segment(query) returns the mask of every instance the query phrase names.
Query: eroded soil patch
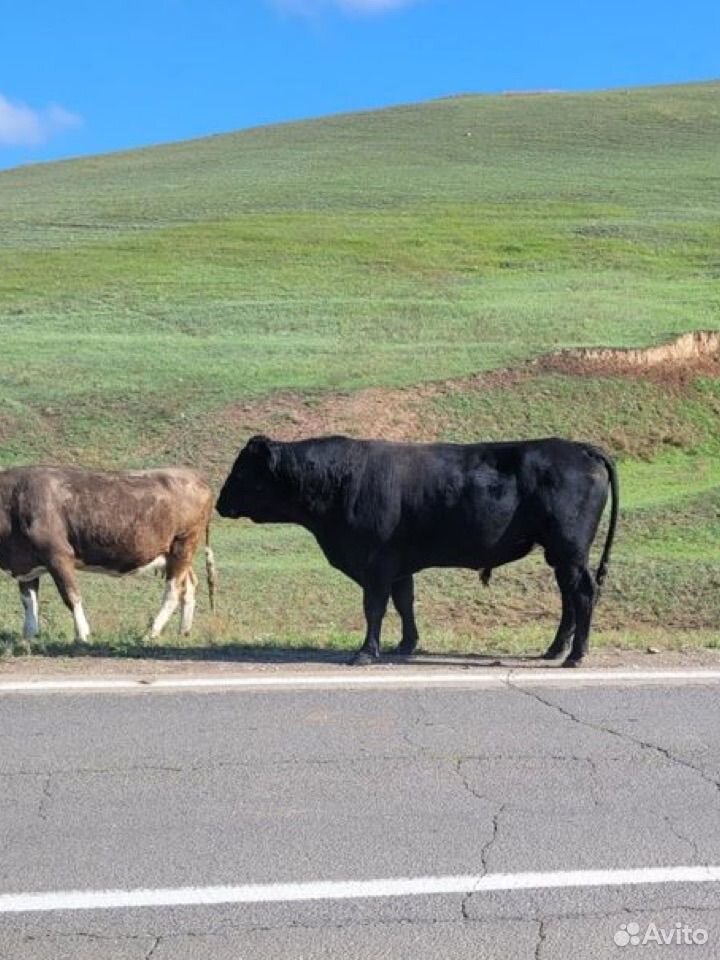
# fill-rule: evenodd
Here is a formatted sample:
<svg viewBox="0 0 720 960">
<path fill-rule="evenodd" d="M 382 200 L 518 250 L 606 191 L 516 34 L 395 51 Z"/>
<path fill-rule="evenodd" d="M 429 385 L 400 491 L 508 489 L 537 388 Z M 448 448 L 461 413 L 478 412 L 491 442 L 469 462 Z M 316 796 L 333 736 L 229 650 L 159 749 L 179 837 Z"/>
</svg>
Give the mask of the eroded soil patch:
<svg viewBox="0 0 720 960">
<path fill-rule="evenodd" d="M 260 432 L 285 441 L 330 434 L 414 441 L 494 439 L 555 434 L 600 443 L 617 454 L 648 459 L 667 447 L 693 449 L 706 438 L 691 406 L 720 414 L 720 394 L 699 394 L 694 384 L 698 377 L 720 378 L 720 333 L 700 332 L 686 334 L 669 344 L 645 349 L 618 350 L 612 349 L 562 351 L 513 368 L 404 388 L 369 388 L 350 393 L 305 393 L 283 392 L 227 406 L 184 424 L 165 439 L 165 456 L 198 464 L 218 480 L 247 438 Z"/>
<path fill-rule="evenodd" d="M 403 389 L 375 388 L 360 390 L 351 394 L 319 394 L 315 396 L 289 393 L 278 394 L 226 408 L 225 413 L 248 433 L 271 431 L 279 439 L 291 440 L 306 436 L 341 433 L 353 436 L 376 436 L 391 440 L 435 440 L 438 435 L 438 422 L 427 416 L 427 401 L 438 396 L 514 388 L 536 377 L 540 371 L 577 376 L 609 377 L 621 375 L 644 376 L 682 386 L 703 375 L 720 377 L 720 332 L 696 331 L 681 336 L 670 343 L 644 349 L 589 349 L 567 350 L 545 356 L 514 369 L 499 370 L 467 377 L 430 383 Z"/>
<path fill-rule="evenodd" d="M 575 375 L 642 376 L 669 383 L 686 383 L 698 376 L 720 377 L 720 331 L 694 331 L 682 335 L 668 343 L 646 348 L 615 349 L 611 348 L 588 348 L 562 351 L 539 358 L 531 365 L 543 370 Z"/>
</svg>

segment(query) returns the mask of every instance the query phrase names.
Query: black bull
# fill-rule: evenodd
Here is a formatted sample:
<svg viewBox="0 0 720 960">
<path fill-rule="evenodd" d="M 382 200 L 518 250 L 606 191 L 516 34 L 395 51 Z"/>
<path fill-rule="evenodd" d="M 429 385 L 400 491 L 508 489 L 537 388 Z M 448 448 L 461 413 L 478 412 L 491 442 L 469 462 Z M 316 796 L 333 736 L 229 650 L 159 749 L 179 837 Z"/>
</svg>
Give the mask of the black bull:
<svg viewBox="0 0 720 960">
<path fill-rule="evenodd" d="M 562 599 L 562 615 L 556 636 L 544 656 L 555 660 L 573 642 L 564 666 L 576 666 L 586 654 L 596 590 L 605 577 L 618 514 L 618 483 L 614 464 L 602 450 L 587 444 L 557 439 L 459 445 L 446 443 L 410 444 L 332 437 L 285 443 L 258 436 L 251 439 L 239 454 L 218 498 L 217 510 L 224 517 L 247 517 L 254 521 L 299 523 L 313 534 L 329 562 L 363 587 L 367 631 L 365 639 L 353 662 L 366 663 L 379 658 L 381 625 L 390 596 L 402 620 L 402 638 L 396 652 L 411 655 L 419 639 L 413 611 L 413 574 L 428 567 L 462 567 L 484 572 L 523 557 L 539 544 L 555 573 Z M 589 553 L 611 488 L 612 506 L 607 538 L 596 577 L 589 570 Z"/>
</svg>

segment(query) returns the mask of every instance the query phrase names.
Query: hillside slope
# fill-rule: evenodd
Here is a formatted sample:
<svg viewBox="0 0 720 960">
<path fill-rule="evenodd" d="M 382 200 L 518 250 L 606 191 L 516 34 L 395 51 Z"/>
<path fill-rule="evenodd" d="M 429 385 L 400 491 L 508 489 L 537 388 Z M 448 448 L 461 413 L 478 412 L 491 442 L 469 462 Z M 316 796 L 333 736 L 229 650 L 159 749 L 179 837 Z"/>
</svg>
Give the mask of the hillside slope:
<svg viewBox="0 0 720 960">
<path fill-rule="evenodd" d="M 282 125 L 137 151 L 0 172 L 0 465 L 39 459 L 107 465 L 139 465 L 180 460 L 199 463 L 218 481 L 246 435 L 257 428 L 288 436 L 310 428 L 462 439 L 557 432 L 603 442 L 621 458 L 626 516 L 608 627 L 665 622 L 678 629 L 717 629 L 720 619 L 720 556 L 717 536 L 720 484 L 720 382 L 710 368 L 654 378 L 524 367 L 524 361 L 565 347 L 659 343 L 691 329 L 720 329 L 720 83 L 573 95 L 467 96 L 381 111 Z M 218 637 L 280 636 L 291 642 L 317 641 L 318 590 L 333 598 L 322 636 L 339 636 L 357 625 L 356 603 L 300 533 L 245 532 L 242 557 L 236 554 L 239 533 L 221 525 L 228 590 L 243 582 L 243 600 L 212 627 Z M 445 624 L 435 641 L 453 644 L 480 624 L 523 623 L 536 597 L 542 619 L 550 614 L 545 573 L 532 563 L 502 580 L 492 597 L 477 598 L 475 580 L 430 579 L 431 618 Z M 280 574 L 296 589 L 297 626 L 286 624 L 286 605 L 265 582 Z M 100 585 L 98 596 L 117 596 L 129 588 Z M 137 602 L 153 593 L 152 585 L 134 588 Z"/>
</svg>

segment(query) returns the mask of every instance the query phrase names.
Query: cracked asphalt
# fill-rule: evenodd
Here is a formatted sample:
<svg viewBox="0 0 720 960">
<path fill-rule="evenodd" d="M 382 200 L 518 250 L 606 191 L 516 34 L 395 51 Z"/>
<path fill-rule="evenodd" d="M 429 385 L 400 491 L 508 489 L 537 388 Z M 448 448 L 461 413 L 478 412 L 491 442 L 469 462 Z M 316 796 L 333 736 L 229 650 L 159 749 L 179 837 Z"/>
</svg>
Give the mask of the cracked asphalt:
<svg viewBox="0 0 720 960">
<path fill-rule="evenodd" d="M 293 690 L 11 695 L 0 698 L 0 893 L 197 886 L 710 864 L 720 864 L 720 689 L 717 685 L 579 686 L 546 687 Z M 473 958 L 507 958 L 720 957 L 720 885 L 708 883 L 514 891 L 336 901 L 7 914 L 0 916 L 0 960 L 206 960 L 254 958 Z M 616 947 L 613 935 L 628 922 L 673 931 L 679 923 L 707 931 L 707 943 Z"/>
</svg>

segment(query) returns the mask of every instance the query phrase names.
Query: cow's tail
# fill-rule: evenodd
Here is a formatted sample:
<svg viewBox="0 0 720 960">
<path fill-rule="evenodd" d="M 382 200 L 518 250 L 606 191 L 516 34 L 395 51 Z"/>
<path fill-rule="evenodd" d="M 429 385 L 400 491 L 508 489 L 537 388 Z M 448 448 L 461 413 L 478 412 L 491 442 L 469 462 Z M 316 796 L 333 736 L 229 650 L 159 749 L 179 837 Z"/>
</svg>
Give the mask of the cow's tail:
<svg viewBox="0 0 720 960">
<path fill-rule="evenodd" d="M 595 578 L 597 584 L 600 588 L 607 577 L 610 555 L 617 525 L 619 508 L 619 485 L 616 467 L 608 455 L 598 448 L 593 448 L 593 452 L 602 460 L 608 472 L 611 492 L 611 511 L 605 544 Z"/>
<path fill-rule="evenodd" d="M 210 545 L 210 526 L 208 522 L 206 529 L 205 562 L 209 601 L 211 611 L 215 613 L 215 599 L 217 584 L 217 570 L 213 551 Z"/>
</svg>

